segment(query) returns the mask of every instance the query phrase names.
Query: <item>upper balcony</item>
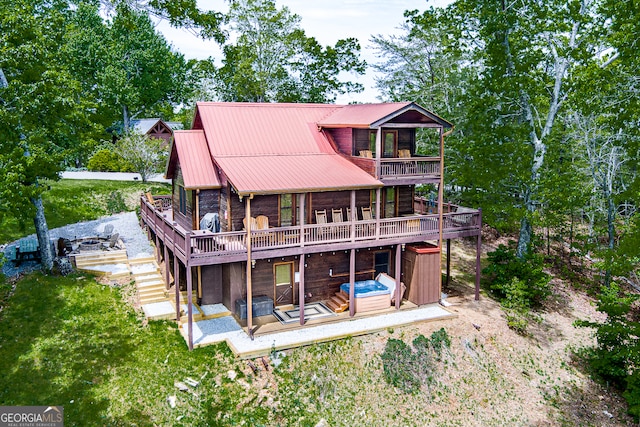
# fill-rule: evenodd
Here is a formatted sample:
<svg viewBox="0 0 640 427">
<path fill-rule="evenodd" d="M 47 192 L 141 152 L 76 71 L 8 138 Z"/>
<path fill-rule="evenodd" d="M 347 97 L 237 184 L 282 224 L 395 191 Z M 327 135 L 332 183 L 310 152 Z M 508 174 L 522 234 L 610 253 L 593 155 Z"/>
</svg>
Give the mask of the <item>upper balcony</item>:
<svg viewBox="0 0 640 427">
<path fill-rule="evenodd" d="M 252 259 L 259 259 L 308 253 L 363 248 L 379 245 L 391 245 L 430 240 L 439 240 L 440 236 L 437 206 L 421 199 L 416 199 L 415 214 L 400 217 L 301 225 L 269 228 L 265 230 L 251 230 L 249 240 L 247 231 L 240 231 L 213 233 L 207 230 L 186 230 L 174 221 L 170 203 L 152 205 L 147 198 L 141 198 L 141 218 L 155 235 L 184 262 L 188 261 L 190 265 L 203 265 L 242 261 L 246 261 L 250 250 Z M 481 227 L 481 212 L 449 204 L 444 205 L 442 235 L 444 239 L 479 235 Z M 163 200 L 163 196 L 155 199 Z"/>
</svg>

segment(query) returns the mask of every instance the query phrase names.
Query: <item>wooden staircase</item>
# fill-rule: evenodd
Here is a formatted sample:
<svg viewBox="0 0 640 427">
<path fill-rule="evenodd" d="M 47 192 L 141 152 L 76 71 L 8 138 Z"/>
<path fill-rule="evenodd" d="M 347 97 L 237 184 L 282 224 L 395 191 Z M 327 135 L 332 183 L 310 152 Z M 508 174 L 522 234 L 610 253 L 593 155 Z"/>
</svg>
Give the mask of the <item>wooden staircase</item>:
<svg viewBox="0 0 640 427">
<path fill-rule="evenodd" d="M 90 272 L 94 274 L 107 277 L 110 279 L 128 278 L 130 274 L 129 267 L 129 261 L 127 257 L 126 250 L 116 250 L 112 251 L 93 251 L 71 255 L 72 261 L 77 269 Z"/>
<path fill-rule="evenodd" d="M 167 300 L 166 289 L 166 285 L 154 257 L 144 257 L 129 259 L 131 274 L 136 284 L 139 300 L 141 305 L 165 301 Z"/>
<path fill-rule="evenodd" d="M 335 295 L 330 298 L 325 304 L 328 308 L 337 313 L 343 312 L 349 308 L 349 304 L 348 297 L 344 292 L 340 291 L 335 293 Z"/>
</svg>

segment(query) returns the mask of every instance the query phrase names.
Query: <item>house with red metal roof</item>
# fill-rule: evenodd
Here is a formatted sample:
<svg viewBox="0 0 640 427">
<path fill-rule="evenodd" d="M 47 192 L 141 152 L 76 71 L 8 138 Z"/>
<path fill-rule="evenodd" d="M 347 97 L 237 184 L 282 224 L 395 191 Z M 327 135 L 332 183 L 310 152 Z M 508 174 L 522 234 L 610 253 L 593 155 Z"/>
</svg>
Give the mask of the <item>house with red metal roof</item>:
<svg viewBox="0 0 640 427">
<path fill-rule="evenodd" d="M 461 237 L 477 237 L 479 257 L 481 212 L 443 202 L 444 139 L 453 124 L 412 102 L 344 105 L 322 104 L 219 103 L 197 103 L 192 130 L 175 131 L 166 173 L 172 181 L 172 195 L 163 199 L 162 208 L 143 197 L 141 201 L 141 217 L 157 247 L 158 260 L 164 263 L 167 283 L 174 286 L 176 317 L 187 324 L 189 348 L 193 347 L 192 328 L 195 305 L 221 304 L 236 317 L 250 336 L 284 327 L 302 327 L 319 322 L 347 320 L 355 316 L 376 315 L 437 303 L 441 299 L 442 243 Z M 425 188 L 431 190 L 432 198 L 421 196 Z M 181 298 L 187 300 L 184 313 Z M 426 147 L 438 147 L 430 153 Z M 476 298 L 479 282 L 476 276 Z"/>
</svg>

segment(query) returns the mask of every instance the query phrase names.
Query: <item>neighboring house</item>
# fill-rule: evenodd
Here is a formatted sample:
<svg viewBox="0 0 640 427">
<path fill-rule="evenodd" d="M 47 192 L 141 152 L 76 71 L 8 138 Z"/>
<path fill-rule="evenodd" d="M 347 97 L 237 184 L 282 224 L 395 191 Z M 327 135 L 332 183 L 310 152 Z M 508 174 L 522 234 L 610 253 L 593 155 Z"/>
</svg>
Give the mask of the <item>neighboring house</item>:
<svg viewBox="0 0 640 427">
<path fill-rule="evenodd" d="M 173 182 L 173 194 L 161 204 L 142 199 L 141 214 L 166 266 L 165 277 L 172 275 L 190 302 L 194 291 L 202 304 L 222 303 L 242 321 L 251 336 L 254 324 L 268 322 L 272 306 L 296 306 L 301 311 L 300 324 L 304 326 L 304 305 L 321 301 L 335 311 L 349 310 L 349 315 L 370 310 L 375 315 L 392 308 L 405 309 L 441 300 L 441 250 L 443 241 L 461 237 L 477 236 L 479 270 L 481 211 L 443 203 L 443 153 L 445 131 L 453 125 L 414 103 L 395 103 L 342 105 L 308 104 L 197 103 L 192 130 L 175 132 L 166 174 Z M 440 150 L 428 156 L 417 154 L 416 129 L 430 129 Z M 377 278 L 391 290 L 382 296 L 361 298 L 358 285 Z M 438 196 L 432 200 L 416 197 L 416 185 L 431 184 Z M 192 309 L 188 309 L 188 343 L 192 348 Z M 476 299 L 479 282 L 476 276 Z"/>
<path fill-rule="evenodd" d="M 178 122 L 166 122 L 159 118 L 143 118 L 141 119 L 135 119 L 130 121 L 130 126 L 133 132 L 140 134 L 147 135 L 151 138 L 162 139 L 165 141 L 167 146 L 170 144 L 173 136 L 173 131 L 183 129 L 182 123 Z"/>
</svg>

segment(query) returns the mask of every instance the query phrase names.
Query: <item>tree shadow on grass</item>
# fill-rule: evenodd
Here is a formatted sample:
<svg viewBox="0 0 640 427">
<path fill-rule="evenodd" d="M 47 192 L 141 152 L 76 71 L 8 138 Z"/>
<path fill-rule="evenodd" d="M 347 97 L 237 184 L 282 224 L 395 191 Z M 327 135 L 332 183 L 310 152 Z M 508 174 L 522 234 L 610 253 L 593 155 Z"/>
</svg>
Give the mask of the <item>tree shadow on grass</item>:
<svg viewBox="0 0 640 427">
<path fill-rule="evenodd" d="M 108 414 L 109 396 L 100 393 L 100 384 L 109 378 L 111 367 L 126 364 L 137 346 L 136 335 L 131 331 L 136 320 L 115 295 L 117 290 L 100 286 L 87 279 L 69 277 L 65 278 L 44 276 L 37 272 L 24 278 L 18 283 L 15 293 L 0 316 L 0 358 L 3 364 L 3 374 L 0 378 L 0 405 L 63 405 L 65 412 L 65 426 L 82 425 L 153 424 L 143 413 L 131 413 L 131 420 L 111 419 Z"/>
</svg>

